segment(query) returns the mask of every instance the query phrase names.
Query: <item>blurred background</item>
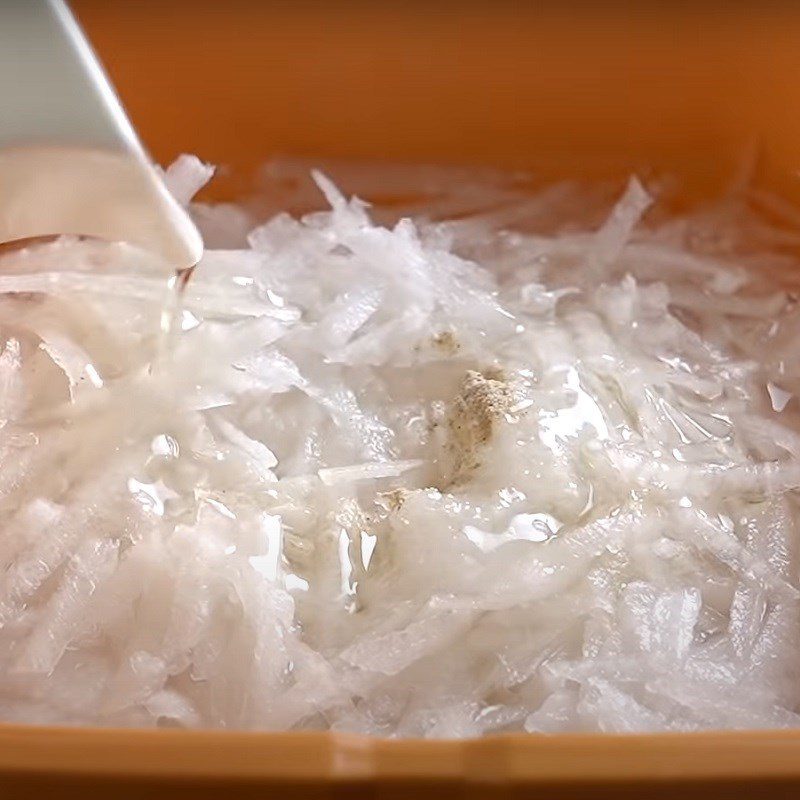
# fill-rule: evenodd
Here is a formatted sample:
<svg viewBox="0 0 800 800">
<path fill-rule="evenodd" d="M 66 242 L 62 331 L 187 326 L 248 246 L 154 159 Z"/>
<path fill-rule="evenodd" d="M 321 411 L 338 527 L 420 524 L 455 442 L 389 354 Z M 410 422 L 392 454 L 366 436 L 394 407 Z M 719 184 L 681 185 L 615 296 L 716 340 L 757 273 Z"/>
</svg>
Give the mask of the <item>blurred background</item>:
<svg viewBox="0 0 800 800">
<path fill-rule="evenodd" d="M 468 163 L 532 167 L 545 177 L 568 175 L 594 177 L 650 168 L 680 173 L 693 188 L 709 187 L 726 177 L 749 148 L 761 148 L 761 174 L 785 193 L 796 194 L 794 175 L 800 165 L 800 3 L 671 3 L 343 2 L 260 2 L 241 0 L 73 0 L 72 6 L 94 44 L 143 139 L 157 160 L 167 162 L 180 152 L 192 152 L 224 168 L 212 191 L 221 199 L 241 192 L 259 164 L 275 154 Z"/>
</svg>

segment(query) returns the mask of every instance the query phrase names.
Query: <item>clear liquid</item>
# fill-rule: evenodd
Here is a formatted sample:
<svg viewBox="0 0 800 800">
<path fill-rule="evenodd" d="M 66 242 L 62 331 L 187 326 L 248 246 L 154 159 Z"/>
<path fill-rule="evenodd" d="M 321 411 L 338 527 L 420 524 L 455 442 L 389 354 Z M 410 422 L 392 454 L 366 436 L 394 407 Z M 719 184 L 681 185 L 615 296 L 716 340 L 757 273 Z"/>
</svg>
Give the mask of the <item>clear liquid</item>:
<svg viewBox="0 0 800 800">
<path fill-rule="evenodd" d="M 181 323 L 183 311 L 183 300 L 186 287 L 194 270 L 194 266 L 174 272 L 167 283 L 166 294 L 160 316 L 160 326 L 156 351 L 156 362 L 163 365 L 170 362 L 181 328 Z"/>
</svg>

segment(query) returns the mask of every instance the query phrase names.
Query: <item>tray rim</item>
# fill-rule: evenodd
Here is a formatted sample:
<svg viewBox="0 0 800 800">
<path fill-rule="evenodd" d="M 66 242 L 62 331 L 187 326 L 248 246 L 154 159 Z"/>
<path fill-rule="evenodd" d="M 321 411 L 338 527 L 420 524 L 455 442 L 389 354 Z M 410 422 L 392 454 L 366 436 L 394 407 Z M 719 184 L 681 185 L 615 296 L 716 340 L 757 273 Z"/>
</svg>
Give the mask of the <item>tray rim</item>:
<svg viewBox="0 0 800 800">
<path fill-rule="evenodd" d="M 353 783 L 434 781 L 503 782 L 526 785 L 630 783 L 725 782 L 735 780 L 800 781 L 800 730 L 767 730 L 648 734 L 509 734 L 462 740 L 393 740 L 330 732 L 269 733 L 209 730 L 69 728 L 0 724 L 0 777 L 33 776 L 162 781 L 239 782 Z"/>
</svg>

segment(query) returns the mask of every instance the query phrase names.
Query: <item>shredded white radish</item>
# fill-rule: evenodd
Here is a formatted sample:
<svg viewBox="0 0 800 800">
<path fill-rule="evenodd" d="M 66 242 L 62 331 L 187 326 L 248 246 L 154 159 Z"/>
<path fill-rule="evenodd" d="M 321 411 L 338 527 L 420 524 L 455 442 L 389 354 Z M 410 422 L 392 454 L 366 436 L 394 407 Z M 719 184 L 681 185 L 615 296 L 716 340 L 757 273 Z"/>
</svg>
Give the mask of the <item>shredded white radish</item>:
<svg viewBox="0 0 800 800">
<path fill-rule="evenodd" d="M 343 194 L 333 181 L 303 162 L 276 162 L 264 171 L 262 201 L 246 208 L 189 204 L 214 169 L 185 155 L 164 173 L 168 187 L 191 211 L 210 245 L 185 294 L 171 346 L 158 339 L 166 292 L 157 264 L 132 247 L 66 239 L 0 256 L 0 720 L 50 724 L 338 730 L 392 736 L 458 737 L 502 731 L 643 731 L 800 725 L 800 592 L 797 527 L 800 456 L 800 317 L 793 283 L 799 210 L 739 181 L 724 202 L 675 219 L 635 177 L 613 206 L 614 186 L 567 183 L 536 190 L 529 176 L 442 168 L 367 169 L 327 164 L 338 183 L 376 201 L 376 208 Z M 279 212 L 249 231 L 254 214 L 280 204 L 304 217 Z"/>
</svg>

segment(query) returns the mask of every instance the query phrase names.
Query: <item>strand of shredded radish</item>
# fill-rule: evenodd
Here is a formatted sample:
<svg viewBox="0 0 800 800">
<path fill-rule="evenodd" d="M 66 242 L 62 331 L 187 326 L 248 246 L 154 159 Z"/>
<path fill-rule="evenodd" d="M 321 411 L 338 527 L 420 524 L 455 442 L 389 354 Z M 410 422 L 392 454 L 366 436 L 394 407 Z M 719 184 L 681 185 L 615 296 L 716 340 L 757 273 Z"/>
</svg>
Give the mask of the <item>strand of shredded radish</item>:
<svg viewBox="0 0 800 800">
<path fill-rule="evenodd" d="M 714 207 L 670 218 L 635 179 L 608 214 L 608 188 L 561 184 L 533 193 L 519 176 L 438 170 L 439 193 L 430 187 L 406 204 L 416 216 L 385 228 L 372 222 L 364 202 L 346 199 L 324 175 L 313 174 L 331 209 L 296 219 L 280 213 L 248 234 L 248 211 L 231 207 L 191 206 L 210 245 L 187 290 L 173 352 L 156 364 L 164 280 L 145 255 L 129 247 L 68 239 L 3 255 L 0 265 L 0 720 L 35 723 L 339 730 L 394 736 L 465 737 L 500 731 L 639 731 L 800 725 L 800 594 L 797 557 L 800 463 L 800 306 L 785 279 L 798 240 L 797 211 L 761 191 L 739 190 Z M 187 203 L 212 170 L 186 155 L 165 173 L 174 196 Z M 285 183 L 302 165 L 271 168 Z M 396 171 L 397 194 L 411 194 Z"/>
</svg>

